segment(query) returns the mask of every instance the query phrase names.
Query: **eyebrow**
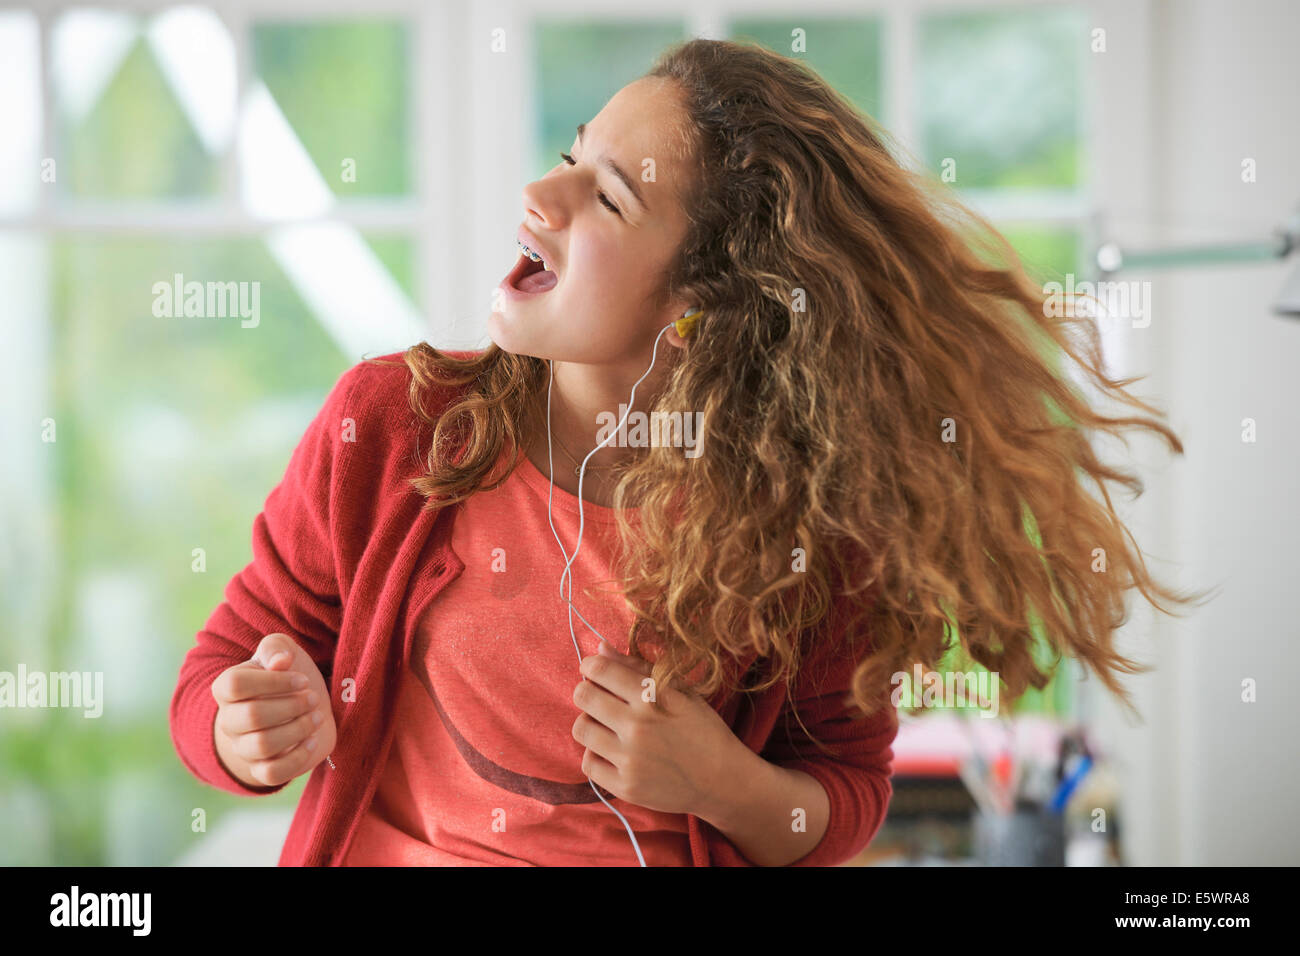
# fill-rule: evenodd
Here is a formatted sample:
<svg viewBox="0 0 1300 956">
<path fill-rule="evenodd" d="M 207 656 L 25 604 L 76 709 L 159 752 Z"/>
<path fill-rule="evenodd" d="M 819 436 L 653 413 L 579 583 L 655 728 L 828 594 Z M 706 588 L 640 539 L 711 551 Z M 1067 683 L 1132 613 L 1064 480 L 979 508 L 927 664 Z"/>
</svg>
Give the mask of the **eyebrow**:
<svg viewBox="0 0 1300 956">
<path fill-rule="evenodd" d="M 649 212 L 649 208 L 642 194 L 636 185 L 634 180 L 627 175 L 610 157 L 604 156 L 602 164 L 612 171 L 634 197 L 644 211 Z M 576 126 L 579 143 L 581 143 L 586 126 L 585 122 Z"/>
</svg>

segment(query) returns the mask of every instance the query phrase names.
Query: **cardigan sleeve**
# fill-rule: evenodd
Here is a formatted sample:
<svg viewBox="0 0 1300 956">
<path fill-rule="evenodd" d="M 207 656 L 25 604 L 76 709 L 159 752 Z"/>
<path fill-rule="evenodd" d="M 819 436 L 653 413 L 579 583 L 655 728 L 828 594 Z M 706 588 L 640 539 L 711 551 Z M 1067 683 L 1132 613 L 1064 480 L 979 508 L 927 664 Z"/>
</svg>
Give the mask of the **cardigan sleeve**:
<svg viewBox="0 0 1300 956">
<path fill-rule="evenodd" d="M 760 756 L 782 767 L 805 772 L 821 783 L 829 798 L 829 817 L 826 832 L 816 847 L 790 866 L 834 866 L 853 858 L 867 846 L 883 824 L 892 794 L 892 745 L 900 726 L 896 709 L 887 704 L 871 716 L 863 717 L 848 700 L 853 675 L 862 658 L 846 651 L 839 638 L 843 631 L 837 631 L 837 639 L 804 665 L 795 683 L 796 720 L 787 701 Z M 810 739 L 798 721 L 832 753 L 827 754 Z"/>
<path fill-rule="evenodd" d="M 288 782 L 272 787 L 249 787 L 230 774 L 218 760 L 213 733 L 217 706 L 210 685 L 221 672 L 252 657 L 260 640 L 269 633 L 284 633 L 297 642 L 315 662 L 328 681 L 342 613 L 333 533 L 343 476 L 344 427 L 348 403 L 362 366 L 355 366 L 342 374 L 293 452 L 283 478 L 268 496 L 252 527 L 252 561 L 227 583 L 223 601 L 212 613 L 183 661 L 168 718 L 173 742 L 182 763 L 201 781 L 237 795 L 261 795 L 279 792 Z"/>
</svg>

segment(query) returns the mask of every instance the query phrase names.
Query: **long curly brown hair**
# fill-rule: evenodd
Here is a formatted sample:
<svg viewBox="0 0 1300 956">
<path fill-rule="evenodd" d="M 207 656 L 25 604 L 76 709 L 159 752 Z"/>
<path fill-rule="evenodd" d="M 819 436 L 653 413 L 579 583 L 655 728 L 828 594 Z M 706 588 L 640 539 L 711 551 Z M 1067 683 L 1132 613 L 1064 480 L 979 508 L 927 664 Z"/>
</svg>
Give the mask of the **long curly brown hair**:
<svg viewBox="0 0 1300 956">
<path fill-rule="evenodd" d="M 1159 433 L 1178 454 L 1183 446 L 1169 427 L 1149 417 L 1106 417 L 1070 383 L 1066 356 L 1106 395 L 1146 413 L 1161 414 L 1104 374 L 1096 325 L 1077 310 L 1058 318 L 1006 239 L 934 180 L 902 167 L 886 147 L 888 136 L 803 64 L 755 46 L 696 38 L 665 51 L 649 74 L 677 82 L 688 119 L 680 133 L 695 176 L 684 197 L 689 231 L 664 281 L 664 297 L 699 303 L 706 313 L 647 411 L 693 409 L 704 414 L 703 452 L 693 459 L 670 447 L 653 447 L 618 471 L 614 498 L 623 550 L 616 575 L 633 616 L 632 651 L 657 646 L 653 676 L 659 686 L 703 667 L 694 689 L 705 696 L 730 683 L 723 660 L 754 653 L 770 665 L 757 690 L 792 679 L 819 640 L 849 648 L 866 636 L 851 695 L 863 715 L 888 705 L 891 677 L 918 662 L 933 670 L 953 646 L 1001 678 L 1010 701 L 1048 682 L 1063 654 L 1079 659 L 1131 708 L 1116 674 L 1146 669 L 1116 652 L 1113 631 L 1126 621 L 1125 592 L 1135 587 L 1156 607 L 1193 600 L 1156 584 L 1115 510 L 1104 481 L 1118 481 L 1140 496 L 1141 480 L 1100 462 L 1089 442 L 1093 433 L 1137 426 Z M 435 431 L 425 474 L 411 481 L 437 507 L 499 485 L 519 463 L 522 433 L 546 387 L 546 362 L 491 346 L 466 361 L 421 343 L 406 351 L 412 410 Z M 470 387 L 437 419 L 423 407 L 431 386 Z M 1049 671 L 1035 661 L 1036 628 L 1057 653 Z M 487 483 L 502 449 L 514 448 L 509 471 Z M 622 511 L 630 501 L 640 509 L 637 534 Z M 1099 487 L 1103 503 L 1084 491 L 1083 473 Z"/>
</svg>

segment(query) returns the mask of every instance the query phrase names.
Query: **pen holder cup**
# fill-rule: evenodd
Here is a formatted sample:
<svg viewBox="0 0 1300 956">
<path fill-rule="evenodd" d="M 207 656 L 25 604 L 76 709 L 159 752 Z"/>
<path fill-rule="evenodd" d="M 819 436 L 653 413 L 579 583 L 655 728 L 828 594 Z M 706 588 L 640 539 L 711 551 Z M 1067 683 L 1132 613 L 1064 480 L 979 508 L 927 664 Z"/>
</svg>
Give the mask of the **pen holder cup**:
<svg viewBox="0 0 1300 956">
<path fill-rule="evenodd" d="M 974 852 L 978 864 L 986 866 L 1040 866 L 1063 867 L 1065 863 L 1065 833 L 1064 816 L 1039 809 L 1026 809 L 1007 814 L 991 814 L 977 811 L 972 816 Z"/>
</svg>

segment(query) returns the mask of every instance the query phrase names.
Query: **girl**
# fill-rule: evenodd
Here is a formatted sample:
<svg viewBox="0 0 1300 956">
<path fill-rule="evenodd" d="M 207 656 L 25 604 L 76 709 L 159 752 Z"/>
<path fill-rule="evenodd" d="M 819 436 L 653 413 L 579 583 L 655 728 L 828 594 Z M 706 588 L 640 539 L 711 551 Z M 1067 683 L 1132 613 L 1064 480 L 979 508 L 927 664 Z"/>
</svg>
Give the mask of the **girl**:
<svg viewBox="0 0 1300 956">
<path fill-rule="evenodd" d="M 1113 509 L 1103 478 L 1142 486 L 1094 457 L 1089 433 L 1138 425 L 1181 443 L 1156 419 L 1100 415 L 1067 382 L 1052 353 L 1072 359 L 1105 394 L 1154 413 L 1101 371 L 1096 329 L 1084 319 L 1048 318 L 1041 295 L 1001 236 L 893 159 L 876 127 L 800 64 L 752 46 L 700 39 L 679 45 L 581 127 L 553 170 L 524 189 L 519 261 L 500 286 L 485 352 L 442 352 L 425 344 L 351 368 L 331 393 L 254 526 L 254 560 L 234 581 L 185 662 L 171 712 L 179 754 L 200 778 L 235 793 L 269 793 L 311 770 L 281 864 L 832 865 L 869 844 L 887 812 L 896 720 L 891 675 L 937 664 L 954 641 L 1002 681 L 1011 700 L 1051 679 L 1034 661 L 1035 624 L 1056 651 L 1080 659 L 1128 703 L 1115 672 L 1139 669 L 1113 648 L 1126 590 L 1186 602 L 1153 581 Z M 1080 470 L 1099 483 L 1106 506 L 1083 493 Z"/>
</svg>

